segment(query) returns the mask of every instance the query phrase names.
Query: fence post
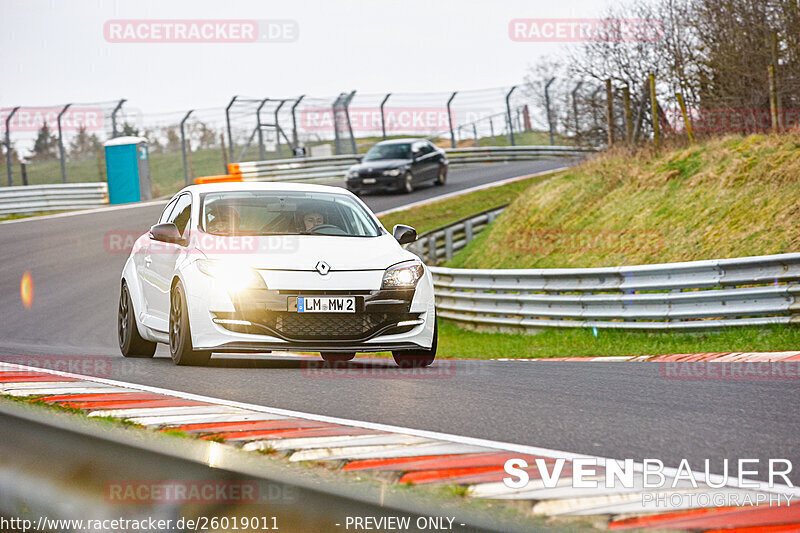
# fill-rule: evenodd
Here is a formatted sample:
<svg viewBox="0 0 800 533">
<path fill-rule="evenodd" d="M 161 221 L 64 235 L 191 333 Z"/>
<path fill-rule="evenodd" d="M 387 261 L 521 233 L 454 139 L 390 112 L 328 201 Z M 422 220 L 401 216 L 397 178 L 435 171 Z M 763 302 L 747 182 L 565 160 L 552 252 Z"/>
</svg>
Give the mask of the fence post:
<svg viewBox="0 0 800 533">
<path fill-rule="evenodd" d="M 571 92 L 573 112 L 575 125 L 575 140 L 577 145 L 581 145 L 580 135 L 579 118 L 578 114 L 577 99 L 576 95 L 578 91 L 582 85 L 582 81 L 579 81 Z"/>
<path fill-rule="evenodd" d="M 20 163 L 21 177 L 22 181 L 22 185 L 27 186 L 28 184 L 27 176 L 26 165 L 25 163 Z"/>
<path fill-rule="evenodd" d="M 280 101 L 274 112 L 274 120 L 276 132 L 276 140 L 277 144 L 276 146 L 277 150 L 278 158 L 282 158 L 282 151 L 280 137 L 281 131 L 279 123 L 279 112 L 283 105 L 285 104 L 286 100 L 280 100 Z M 260 131 L 260 124 L 259 126 L 259 133 Z"/>
<path fill-rule="evenodd" d="M 772 132 L 777 134 L 778 130 L 778 117 L 776 87 L 775 70 L 774 65 L 769 65 L 768 68 L 769 88 L 770 98 L 770 104 Z"/>
<path fill-rule="evenodd" d="M 609 147 L 613 146 L 614 142 L 614 127 L 613 104 L 613 89 L 611 80 L 610 78 L 605 80 L 606 98 L 606 112 L 607 134 L 607 142 Z"/>
<path fill-rule="evenodd" d="M 390 97 L 392 93 L 387 93 L 383 99 L 380 105 L 381 126 L 382 130 L 382 136 L 383 140 L 386 140 L 386 127 L 385 122 L 384 107 L 386 103 Z"/>
<path fill-rule="evenodd" d="M 451 148 L 456 148 L 455 136 L 453 126 L 452 116 L 451 109 L 451 104 L 453 100 L 457 94 L 457 91 L 454 91 L 449 98 L 446 105 L 447 109 L 448 121 L 451 140 Z"/>
<path fill-rule="evenodd" d="M 297 98 L 291 109 L 292 120 L 293 134 L 293 151 L 296 151 L 299 147 L 299 139 L 297 129 L 296 116 L 295 111 L 298 106 L 306 95 L 302 95 Z"/>
<path fill-rule="evenodd" d="M 187 153 L 185 133 L 185 124 L 188 119 L 194 110 L 193 109 L 188 111 L 181 121 L 180 124 L 181 144 L 182 152 L 183 168 L 185 181 L 185 185 L 189 185 L 189 174 L 187 162 Z"/>
<path fill-rule="evenodd" d="M 117 138 L 117 123 L 116 118 L 117 114 L 121 109 L 122 105 L 126 102 L 126 99 L 120 99 L 118 103 L 112 112 L 111 116 L 112 120 L 112 138 Z"/>
<path fill-rule="evenodd" d="M 633 137 L 629 145 L 633 148 L 640 135 L 642 127 L 642 123 L 648 98 L 649 82 L 645 81 L 642 87 L 641 97 L 638 105 L 636 121 L 635 121 L 633 133 Z"/>
<path fill-rule="evenodd" d="M 351 145 L 353 155 L 358 153 L 356 143 L 354 137 L 351 123 L 349 113 L 349 106 L 356 93 L 356 90 L 353 90 L 346 98 L 344 104 L 345 110 L 345 114 Z"/>
<path fill-rule="evenodd" d="M 508 92 L 505 97 L 506 109 L 506 119 L 508 126 L 508 141 L 510 146 L 514 146 L 515 143 L 512 120 L 510 105 L 510 98 L 517 86 L 512 86 Z"/>
<path fill-rule="evenodd" d="M 654 142 L 656 149 L 660 149 L 660 130 L 658 110 L 658 104 L 656 98 L 656 94 L 655 79 L 653 74 L 649 74 L 649 86 L 651 107 L 652 129 L 653 127 Z"/>
<path fill-rule="evenodd" d="M 228 154 L 230 158 L 233 158 L 234 154 L 233 146 L 232 131 L 230 120 L 230 110 L 234 104 L 238 97 L 239 96 L 234 96 L 229 103 L 225 110 L 226 124 L 227 131 L 228 135 Z M 226 168 L 228 163 L 232 161 L 226 157 Z"/>
<path fill-rule="evenodd" d="M 224 171 L 226 175 L 228 172 L 228 156 L 225 143 L 224 134 L 220 132 L 220 139 L 222 154 Z"/>
<path fill-rule="evenodd" d="M 66 104 L 57 117 L 58 140 L 59 148 L 59 155 L 62 180 L 62 184 L 67 182 L 66 176 L 65 159 L 65 154 L 63 142 L 62 125 L 61 120 L 64 114 L 69 108 L 73 104 Z"/>
<path fill-rule="evenodd" d="M 554 144 L 554 128 L 552 119 L 552 115 L 550 107 L 549 86 L 555 81 L 555 77 L 551 77 L 545 86 L 545 101 L 549 132 L 549 141 L 551 146 L 555 145 Z"/>
<path fill-rule="evenodd" d="M 629 143 L 632 141 L 633 131 L 633 122 L 630 98 L 630 90 L 628 85 L 625 85 L 622 90 L 623 98 L 624 113 L 626 137 L 626 142 Z"/>
<path fill-rule="evenodd" d="M 472 125 L 473 126 L 474 142 L 474 144 L 476 148 L 479 147 L 479 143 L 476 125 L 474 121 Z"/>
<path fill-rule="evenodd" d="M 263 107 L 269 100 L 269 98 L 264 98 L 260 103 L 258 107 L 256 112 L 258 133 L 259 151 L 259 160 L 265 160 L 266 158 L 263 141 L 262 123 L 260 114 Z"/>
<path fill-rule="evenodd" d="M 20 106 L 15 106 L 6 118 L 5 123 L 5 135 L 6 157 L 6 161 L 8 180 L 8 185 L 9 187 L 13 185 L 12 155 L 12 148 L 10 138 L 10 122 L 15 113 L 20 109 Z"/>
<path fill-rule="evenodd" d="M 493 145 L 496 144 L 495 135 L 493 124 L 493 119 L 489 116 L 490 133 L 492 140 L 493 141 L 491 141 Z"/>
<path fill-rule="evenodd" d="M 676 93 L 676 97 L 678 101 L 688 138 L 690 143 L 694 143 L 694 139 L 691 122 L 687 112 L 684 99 L 681 93 Z"/>
<path fill-rule="evenodd" d="M 782 107 L 780 95 L 780 83 L 778 69 L 778 44 L 777 31 L 772 31 L 770 38 L 770 44 L 775 90 L 775 96 L 777 120 L 777 125 L 778 131 L 782 131 L 784 127 L 784 121 L 782 111 Z"/>
</svg>

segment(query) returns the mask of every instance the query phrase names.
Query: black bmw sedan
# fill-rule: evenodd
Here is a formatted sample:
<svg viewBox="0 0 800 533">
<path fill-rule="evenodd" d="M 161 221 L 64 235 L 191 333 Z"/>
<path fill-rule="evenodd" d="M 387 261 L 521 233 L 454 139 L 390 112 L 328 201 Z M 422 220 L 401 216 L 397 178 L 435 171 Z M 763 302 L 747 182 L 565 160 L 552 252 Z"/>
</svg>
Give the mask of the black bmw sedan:
<svg viewBox="0 0 800 533">
<path fill-rule="evenodd" d="M 444 152 L 425 139 L 399 139 L 380 142 L 373 146 L 365 155 L 360 163 L 351 167 L 346 174 L 346 188 L 357 194 L 368 191 L 379 190 L 389 190 L 409 193 L 420 183 L 432 181 L 437 185 L 444 185 L 447 176 L 448 162 Z"/>
</svg>

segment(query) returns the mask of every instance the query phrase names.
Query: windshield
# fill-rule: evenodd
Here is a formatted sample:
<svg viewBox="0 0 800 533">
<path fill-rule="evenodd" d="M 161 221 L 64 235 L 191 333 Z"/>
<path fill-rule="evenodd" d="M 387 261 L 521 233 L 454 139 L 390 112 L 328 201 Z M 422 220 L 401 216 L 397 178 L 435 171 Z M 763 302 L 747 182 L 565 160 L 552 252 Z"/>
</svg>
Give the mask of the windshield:
<svg viewBox="0 0 800 533">
<path fill-rule="evenodd" d="M 264 191 L 237 191 L 204 194 L 201 223 L 203 231 L 217 235 L 315 235 L 361 237 L 374 237 L 380 235 L 380 229 L 369 214 L 358 202 L 346 195 L 330 193 L 277 192 Z"/>
<path fill-rule="evenodd" d="M 364 161 L 388 159 L 410 159 L 410 146 L 407 142 L 403 144 L 395 144 L 375 145 L 366 153 L 363 159 Z"/>
</svg>

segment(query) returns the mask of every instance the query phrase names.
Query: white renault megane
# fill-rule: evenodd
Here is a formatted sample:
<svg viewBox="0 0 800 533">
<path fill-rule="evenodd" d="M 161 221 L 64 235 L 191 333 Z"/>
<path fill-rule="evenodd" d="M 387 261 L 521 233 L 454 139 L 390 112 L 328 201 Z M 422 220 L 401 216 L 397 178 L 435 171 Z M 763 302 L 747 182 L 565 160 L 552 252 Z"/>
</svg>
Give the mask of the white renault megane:
<svg viewBox="0 0 800 533">
<path fill-rule="evenodd" d="M 345 189 L 315 185 L 260 183 L 221 183 L 187 186 L 170 200 L 156 224 L 136 241 L 122 273 L 118 321 L 118 336 L 122 354 L 127 357 L 153 357 L 157 342 L 168 344 L 176 365 L 203 365 L 213 352 L 263 352 L 289 350 L 320 352 L 325 361 L 348 361 L 358 352 L 391 351 L 399 366 L 429 366 L 434 359 L 438 340 L 431 275 L 424 263 L 400 246 L 417 238 L 413 227 L 396 225 L 391 235 L 362 201 Z"/>
</svg>

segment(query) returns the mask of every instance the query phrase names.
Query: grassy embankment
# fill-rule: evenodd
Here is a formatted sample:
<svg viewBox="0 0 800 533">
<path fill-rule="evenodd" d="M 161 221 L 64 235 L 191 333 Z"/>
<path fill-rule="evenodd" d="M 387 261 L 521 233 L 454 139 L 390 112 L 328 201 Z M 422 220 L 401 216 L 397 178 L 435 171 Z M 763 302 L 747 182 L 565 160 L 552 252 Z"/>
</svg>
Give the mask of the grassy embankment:
<svg viewBox="0 0 800 533">
<path fill-rule="evenodd" d="M 626 151 L 611 151 L 550 179 L 539 179 L 516 197 L 509 209 L 486 231 L 452 259 L 448 266 L 475 268 L 530 268 L 629 265 L 792 252 L 800 250 L 800 133 L 775 136 L 728 137 L 659 153 L 646 150 L 633 154 Z M 489 333 L 464 330 L 445 322 L 441 328 L 440 357 L 539 357 L 800 349 L 800 327 L 780 326 L 697 333 L 632 332 L 577 329 L 547 331 L 536 335 Z M 465 215 L 446 201 L 419 208 L 423 213 L 393 213 L 387 225 L 402 220 L 412 223 L 433 220 L 439 225 Z M 469 196 L 452 199 L 473 212 L 504 203 L 507 197 L 472 204 Z"/>
</svg>

